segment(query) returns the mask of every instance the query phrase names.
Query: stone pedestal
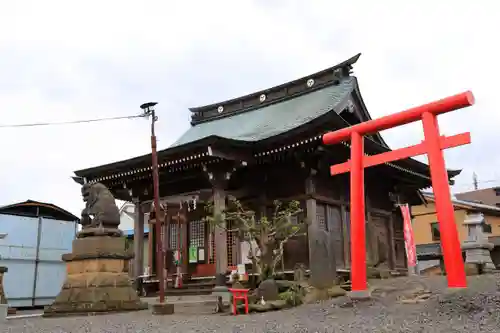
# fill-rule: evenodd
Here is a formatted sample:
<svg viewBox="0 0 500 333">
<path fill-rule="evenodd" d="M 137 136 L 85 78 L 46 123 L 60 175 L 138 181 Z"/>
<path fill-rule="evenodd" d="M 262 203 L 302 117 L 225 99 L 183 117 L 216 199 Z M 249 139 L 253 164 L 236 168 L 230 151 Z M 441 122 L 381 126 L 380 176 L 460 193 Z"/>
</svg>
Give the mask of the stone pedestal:
<svg viewBox="0 0 500 333">
<path fill-rule="evenodd" d="M 493 244 L 489 242 L 488 238 L 483 231 L 483 225 L 485 222 L 484 216 L 481 212 L 476 214 L 468 214 L 464 224 L 468 230 L 468 237 L 462 244 L 462 250 L 464 250 L 466 255 L 466 272 L 470 275 L 479 274 L 486 270 L 493 270 L 495 267 L 492 261 L 490 253 L 494 246 Z"/>
<path fill-rule="evenodd" d="M 61 291 L 52 305 L 45 308 L 44 316 L 91 315 L 103 313 L 143 310 L 148 308 L 147 303 L 142 303 L 133 287 L 128 274 L 128 260 L 134 256 L 125 249 L 125 238 L 108 236 L 92 236 L 73 240 L 73 253 L 63 255 L 62 259 L 66 262 L 67 276 Z"/>
<path fill-rule="evenodd" d="M 335 284 L 337 278 L 336 273 L 335 255 L 334 252 L 332 237 L 328 232 L 319 229 L 318 226 L 312 226 L 310 225 L 308 229 L 309 239 L 309 257 L 310 277 L 309 281 L 312 286 L 318 289 L 327 289 L 331 287 Z"/>
<path fill-rule="evenodd" d="M 216 282 L 216 284 L 212 291 L 212 296 L 213 296 L 217 299 L 215 312 L 222 312 L 224 308 L 224 304 L 228 304 L 230 299 L 230 293 L 228 288 L 226 284 L 226 278 L 225 274 L 216 274 L 215 284 Z"/>
<path fill-rule="evenodd" d="M 371 291 L 369 290 L 366 290 L 362 291 L 350 291 L 345 294 L 352 300 L 358 301 L 369 300 L 371 299 Z"/>
<path fill-rule="evenodd" d="M 174 313 L 174 304 L 166 303 L 156 303 L 152 305 L 152 314 L 155 315 L 170 315 Z"/>
</svg>

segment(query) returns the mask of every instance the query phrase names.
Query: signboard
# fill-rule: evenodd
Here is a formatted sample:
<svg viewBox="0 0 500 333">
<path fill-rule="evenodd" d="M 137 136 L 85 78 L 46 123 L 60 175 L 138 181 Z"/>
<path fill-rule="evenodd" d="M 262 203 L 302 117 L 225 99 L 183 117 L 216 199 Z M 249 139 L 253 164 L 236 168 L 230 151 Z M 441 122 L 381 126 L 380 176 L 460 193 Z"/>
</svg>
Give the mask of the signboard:
<svg viewBox="0 0 500 333">
<path fill-rule="evenodd" d="M 401 212 L 403 217 L 403 222 L 405 246 L 408 265 L 410 267 L 414 267 L 417 265 L 416 250 L 414 239 L 414 235 L 413 231 L 410 210 L 408 204 L 403 204 L 405 205 L 400 205 Z"/>
<path fill-rule="evenodd" d="M 189 247 L 189 263 L 197 263 L 198 261 L 198 248 L 196 247 Z"/>
</svg>

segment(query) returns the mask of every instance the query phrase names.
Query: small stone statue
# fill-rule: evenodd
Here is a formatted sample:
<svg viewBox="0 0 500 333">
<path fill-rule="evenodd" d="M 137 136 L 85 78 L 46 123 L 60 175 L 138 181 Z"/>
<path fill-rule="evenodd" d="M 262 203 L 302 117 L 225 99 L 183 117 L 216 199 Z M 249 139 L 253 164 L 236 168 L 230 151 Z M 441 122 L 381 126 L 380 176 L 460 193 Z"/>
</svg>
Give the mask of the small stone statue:
<svg viewBox="0 0 500 333">
<path fill-rule="evenodd" d="M 78 234 L 78 238 L 90 236 L 108 235 L 111 236 L 121 236 L 121 231 L 117 230 L 120 223 L 120 215 L 113 196 L 107 187 L 100 183 L 95 183 L 93 184 L 84 184 L 81 189 L 83 200 L 86 204 L 86 205 L 81 214 L 81 219 L 82 231 Z"/>
<path fill-rule="evenodd" d="M 306 282 L 307 280 L 307 273 L 306 266 L 302 263 L 297 263 L 294 268 L 294 281 L 300 283 Z"/>
</svg>

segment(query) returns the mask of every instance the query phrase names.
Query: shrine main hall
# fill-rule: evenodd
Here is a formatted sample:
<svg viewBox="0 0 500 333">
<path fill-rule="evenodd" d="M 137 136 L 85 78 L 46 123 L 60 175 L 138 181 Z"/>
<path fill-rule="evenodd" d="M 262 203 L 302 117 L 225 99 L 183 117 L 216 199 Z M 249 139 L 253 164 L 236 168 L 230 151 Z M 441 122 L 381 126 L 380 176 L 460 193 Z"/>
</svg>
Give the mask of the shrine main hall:
<svg viewBox="0 0 500 333">
<path fill-rule="evenodd" d="M 143 275 L 146 268 L 154 275 L 156 270 L 156 240 L 162 236 L 165 255 L 165 263 L 169 279 L 181 274 L 184 285 L 201 280 L 211 283 L 238 264 L 245 264 L 248 271 L 252 272 L 251 261 L 247 258 L 248 244 L 239 241 L 236 232 L 230 228 L 221 229 L 207 225 L 205 203 L 214 201 L 214 211 L 221 212 L 225 207 L 227 197 L 233 197 L 260 216 L 271 215 L 275 199 L 282 201 L 299 200 L 304 210 L 295 220 L 305 219 L 304 232 L 285 243 L 283 260 L 278 266 L 285 272 L 292 271 L 297 264 L 302 264 L 313 274 L 326 267 L 333 267 L 337 273 L 348 273 L 350 268 L 349 174 L 330 176 L 330 165 L 348 161 L 350 149 L 348 142 L 326 147 L 321 140 L 324 133 L 371 120 L 370 115 L 362 98 L 357 78 L 353 74 L 353 67 L 359 59 L 359 55 L 326 69 L 280 85 L 221 102 L 190 109 L 191 123 L 189 129 L 169 147 L 158 151 L 160 205 L 167 213 L 159 236 L 154 231 L 155 216 L 152 212 L 153 188 L 151 154 L 77 171 L 75 175 L 85 178 L 89 183 L 99 182 L 107 186 L 117 199 L 135 203 L 134 251 L 133 276 Z M 384 266 L 395 273 L 407 271 L 403 233 L 403 220 L 397 203 L 421 204 L 423 199 L 419 191 L 432 185 L 428 165 L 409 158 L 367 169 L 365 176 L 367 246 L 368 266 Z M 392 151 L 379 133 L 365 138 L 365 152 L 370 155 Z M 318 231 L 327 235 L 329 255 L 325 258 L 314 258 L 315 236 Z M 450 180 L 461 171 L 448 171 Z M 144 237 L 145 224 L 149 224 L 148 237 Z M 181 256 L 180 262 L 174 261 L 178 252 Z"/>
</svg>

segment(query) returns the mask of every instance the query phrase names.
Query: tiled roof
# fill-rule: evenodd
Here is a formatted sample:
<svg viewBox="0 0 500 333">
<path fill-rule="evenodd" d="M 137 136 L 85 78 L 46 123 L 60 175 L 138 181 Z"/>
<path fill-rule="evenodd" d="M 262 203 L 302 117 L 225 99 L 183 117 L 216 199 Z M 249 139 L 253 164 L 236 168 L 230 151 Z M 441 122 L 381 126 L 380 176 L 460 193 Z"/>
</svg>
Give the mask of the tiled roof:
<svg viewBox="0 0 500 333">
<path fill-rule="evenodd" d="M 215 136 L 234 140 L 255 142 L 281 134 L 303 125 L 331 111 L 351 93 L 355 85 L 355 77 L 347 77 L 338 84 L 330 86 L 289 99 L 247 112 L 194 125 L 183 134 L 171 147 L 179 146 L 211 136 Z"/>
</svg>

